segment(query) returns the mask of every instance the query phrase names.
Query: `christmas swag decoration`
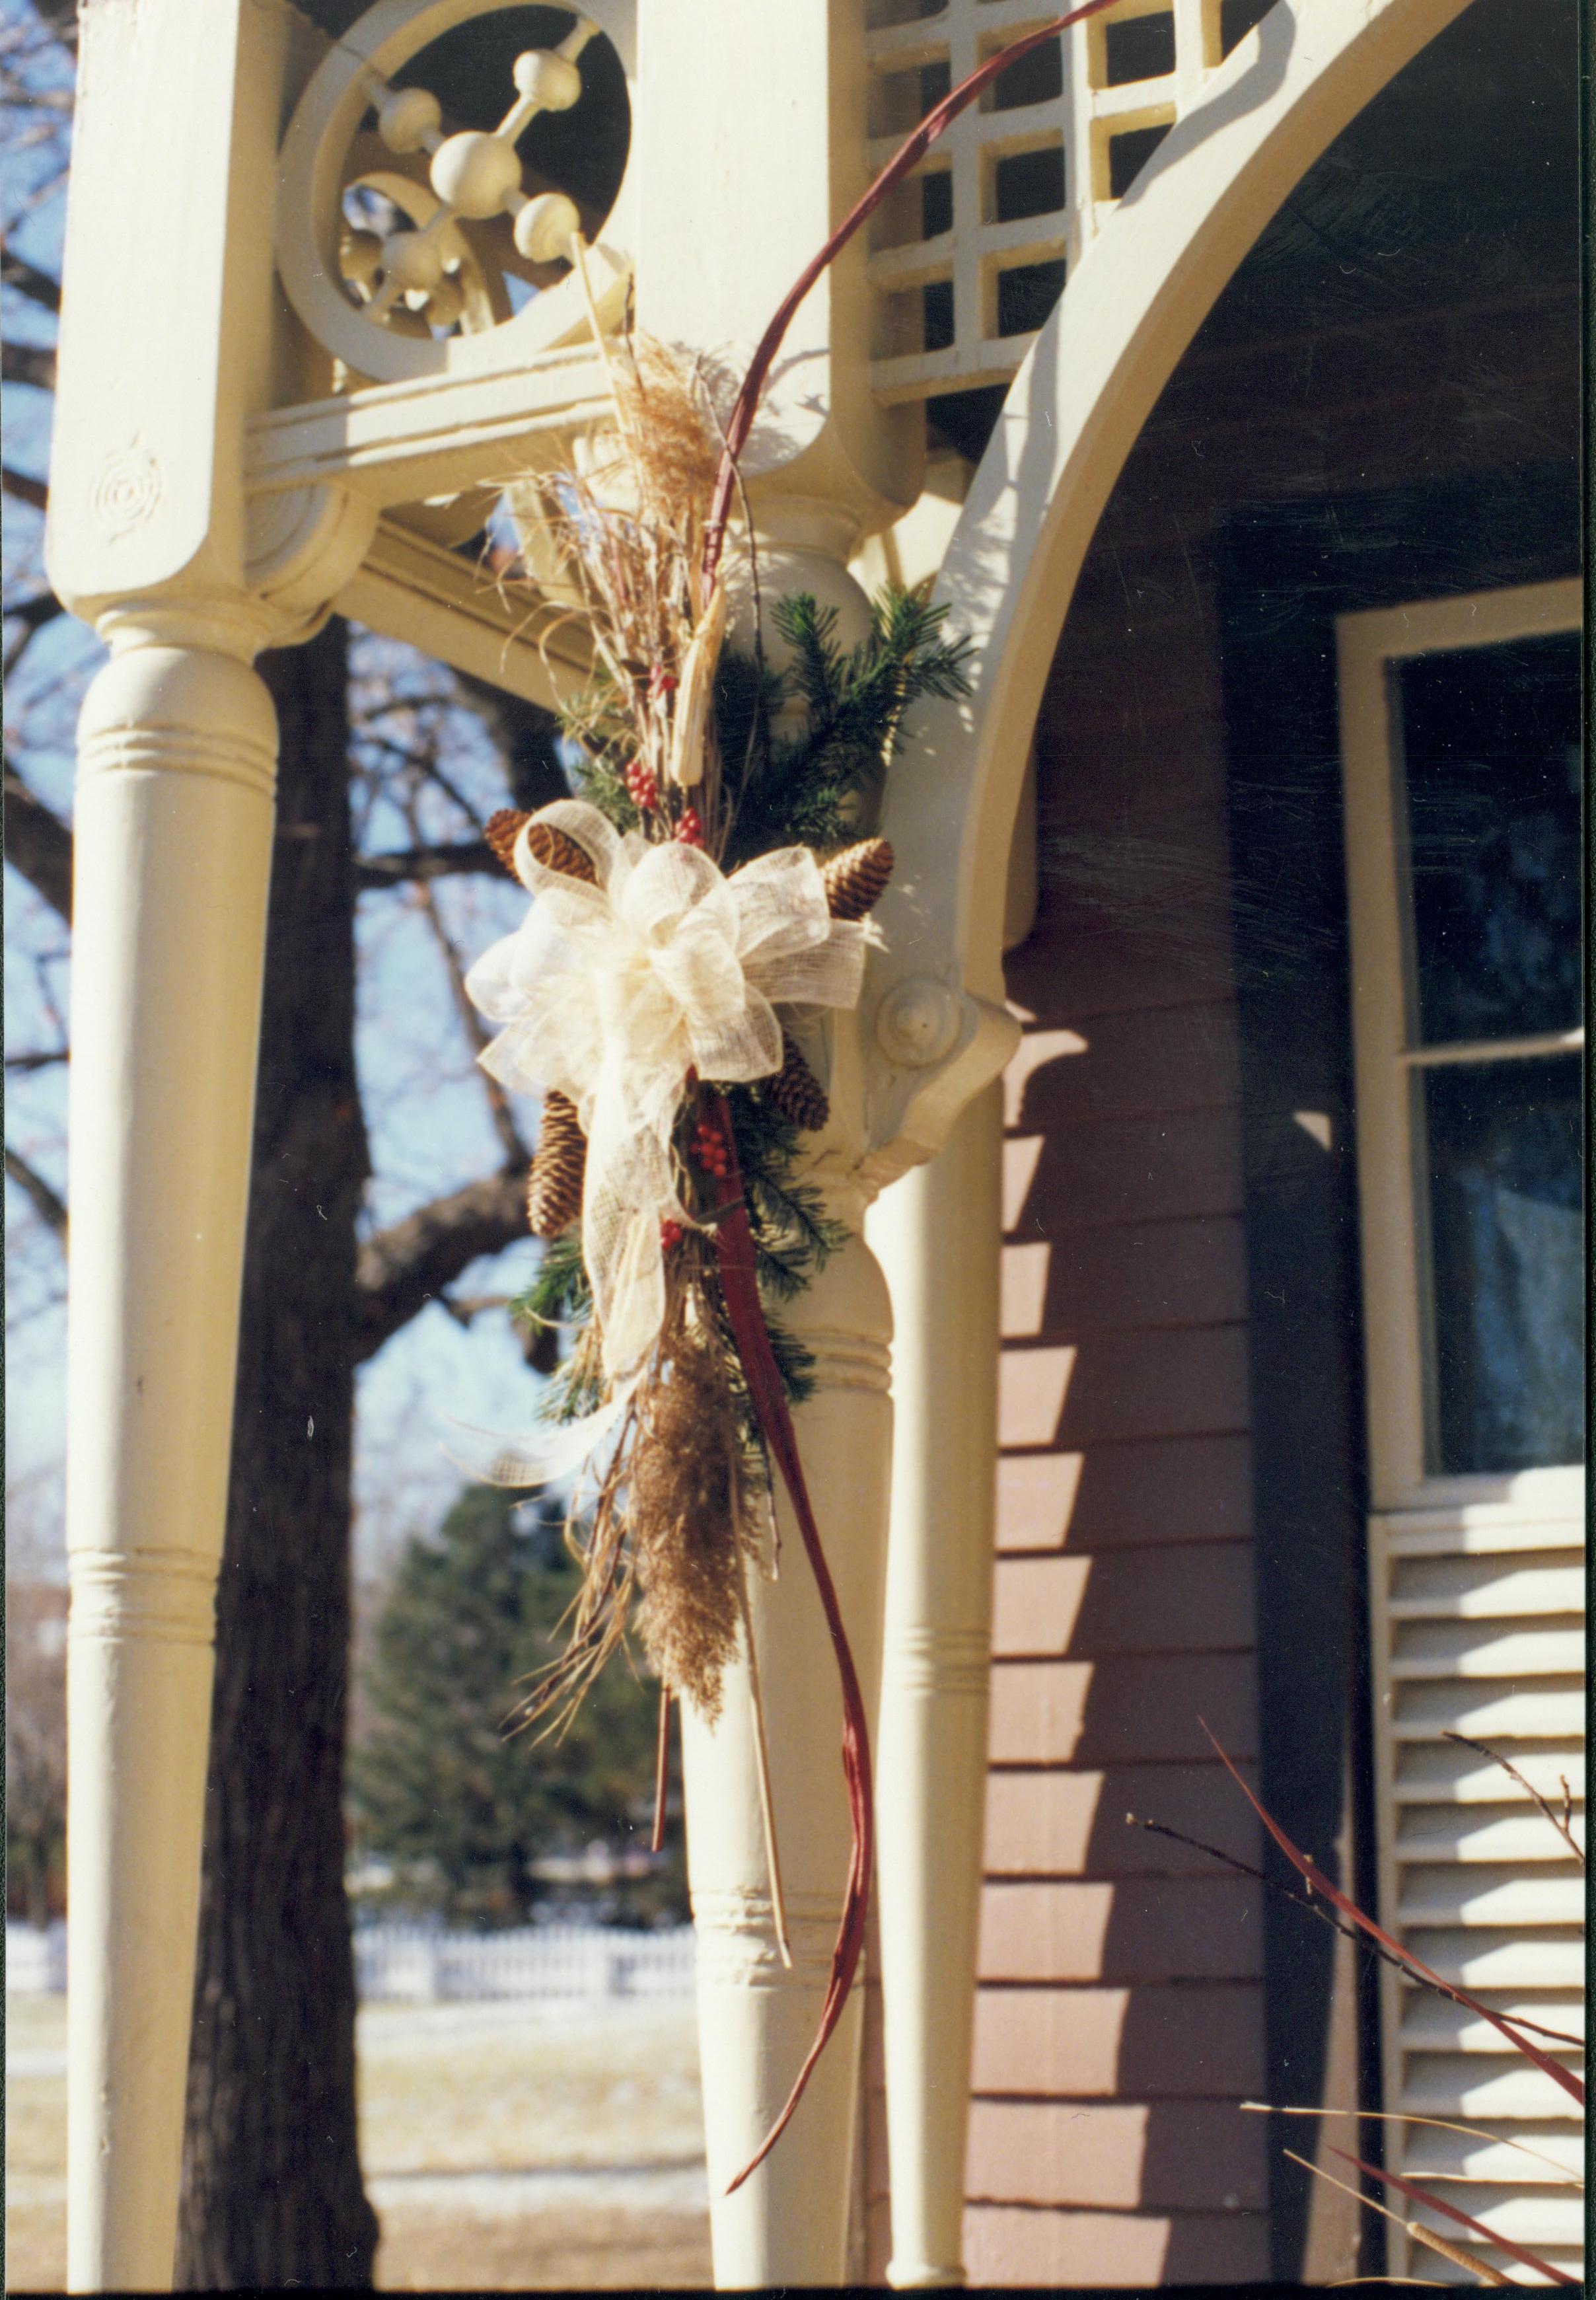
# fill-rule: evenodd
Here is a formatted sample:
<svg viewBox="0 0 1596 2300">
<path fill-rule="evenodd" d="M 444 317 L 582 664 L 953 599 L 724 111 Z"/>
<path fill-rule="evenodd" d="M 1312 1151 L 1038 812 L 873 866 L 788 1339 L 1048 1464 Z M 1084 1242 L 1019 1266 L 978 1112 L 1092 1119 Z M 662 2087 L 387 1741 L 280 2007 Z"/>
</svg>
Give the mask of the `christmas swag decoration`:
<svg viewBox="0 0 1596 2300">
<path fill-rule="evenodd" d="M 801 1171 L 801 1137 L 827 1126 L 829 1104 L 792 1027 L 799 1014 L 848 1012 L 860 997 L 870 912 L 890 880 L 891 846 L 858 831 L 917 698 L 965 692 L 964 653 L 924 594 L 889 588 L 875 600 L 869 634 L 844 652 L 833 612 L 802 594 L 763 604 L 791 658 L 779 672 L 763 656 L 758 571 L 744 515 L 740 572 L 754 612 L 748 652 L 728 645 L 733 598 L 722 565 L 742 452 L 786 326 L 831 257 L 957 113 L 1016 55 L 1110 1 L 1093 0 L 995 55 L 933 111 L 796 283 L 763 338 L 723 424 L 704 369 L 644 338 L 605 346 L 615 418 L 583 465 L 524 482 L 520 507 L 553 548 L 593 644 L 596 677 L 564 715 L 580 759 L 578 796 L 527 815 L 505 811 L 486 826 L 490 846 L 535 900 L 527 921 L 476 962 L 466 988 L 497 1031 L 480 1059 L 505 1087 L 544 1095 L 544 1120 L 527 1191 L 529 1225 L 546 1247 L 522 1313 L 572 1337 L 534 1440 L 500 1454 L 492 1474 L 518 1486 L 578 1476 L 567 1535 L 585 1570 L 567 1644 L 523 1704 L 522 1721 L 556 1726 L 633 1629 L 661 1679 L 660 1782 L 671 1697 L 689 1697 L 712 1723 L 739 1643 L 747 1662 L 775 1930 L 788 1955 L 747 1578 L 772 1564 L 774 1475 L 788 1495 L 832 1637 L 844 1699 L 843 1759 L 854 1838 L 828 1988 L 815 2038 L 775 2125 L 730 2188 L 744 2180 L 784 2130 L 847 1999 L 861 1948 L 873 1846 L 869 1746 L 861 1692 L 803 1475 L 791 1412 L 810 1388 L 810 1361 L 777 1314 L 845 1238 Z"/>
</svg>

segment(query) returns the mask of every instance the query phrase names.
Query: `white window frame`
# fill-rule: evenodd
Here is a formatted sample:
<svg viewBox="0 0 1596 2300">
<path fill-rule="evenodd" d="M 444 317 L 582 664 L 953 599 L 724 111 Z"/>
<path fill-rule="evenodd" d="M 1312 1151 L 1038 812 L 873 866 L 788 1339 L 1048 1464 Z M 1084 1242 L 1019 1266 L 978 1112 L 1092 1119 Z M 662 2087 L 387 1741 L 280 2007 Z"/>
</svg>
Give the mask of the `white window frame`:
<svg viewBox="0 0 1596 2300">
<path fill-rule="evenodd" d="M 1423 1067 L 1575 1052 L 1584 1046 L 1584 1029 L 1511 1039 L 1423 1046 L 1417 1030 L 1402 809 L 1400 704 L 1395 671 L 1414 657 L 1579 629 L 1582 623 L 1581 585 L 1575 579 L 1343 615 L 1336 622 L 1350 906 L 1354 1064 L 1364 1294 L 1365 1352 L 1372 1507 L 1377 1512 L 1483 1503 L 1580 1507 L 1584 1487 L 1581 1469 L 1559 1467 L 1499 1474 L 1436 1475 L 1426 1468 L 1426 1357 L 1421 1172 L 1413 1124 L 1413 1073 Z"/>
<path fill-rule="evenodd" d="M 1584 1474 L 1578 1466 L 1442 1477 L 1426 1469 L 1425 1169 L 1415 1131 L 1416 1072 L 1439 1063 L 1552 1054 L 1582 1047 L 1584 1032 L 1425 1046 L 1419 1038 L 1407 862 L 1398 668 L 1410 658 L 1581 629 L 1581 586 L 1572 579 L 1346 615 L 1336 622 L 1344 787 L 1369 1467 L 1368 1590 L 1378 1912 L 1384 1925 L 1432 1962 L 1461 1950 L 1465 1987 L 1503 1989 L 1554 2027 L 1576 2023 L 1584 1956 L 1575 1919 L 1584 1888 L 1572 1865 L 1521 1832 L 1545 1827 L 1484 1759 L 1473 1763 L 1445 1735 L 1461 1729 L 1546 1771 L 1548 1791 L 1566 1767 L 1584 1820 L 1581 1571 Z M 1580 2161 L 1579 2119 L 1570 2102 L 1533 2072 L 1528 2093 L 1511 2057 L 1471 2055 L 1454 2019 L 1384 1965 L 1379 1973 L 1384 2109 L 1398 2117 L 1422 2110 L 1481 2124 L 1477 2141 L 1462 2145 L 1467 2186 L 1441 2191 L 1466 2209 L 1492 2216 L 1571 2273 L 1581 2265 L 1565 2195 L 1490 2137 L 1513 2134 L 1575 2172 Z M 1459 2138 L 1400 2121 L 1383 2127 L 1387 2166 L 1426 2182 Z M 1437 2263 L 1390 2227 L 1392 2272 L 1429 2275 Z M 1521 1626 L 1542 1648 L 1517 1660 L 1511 1641 Z M 1456 1639 L 1451 1667 L 1424 1640 Z M 1486 2096 L 1478 2085 L 1506 2074 L 1509 2091 Z M 1481 2256 L 1515 2275 L 1511 2258 L 1487 2246 Z M 1459 2095 L 1442 2107 L 1432 2098 L 1437 2081 Z M 1460 1764 L 1472 1782 L 1446 1781 Z"/>
</svg>

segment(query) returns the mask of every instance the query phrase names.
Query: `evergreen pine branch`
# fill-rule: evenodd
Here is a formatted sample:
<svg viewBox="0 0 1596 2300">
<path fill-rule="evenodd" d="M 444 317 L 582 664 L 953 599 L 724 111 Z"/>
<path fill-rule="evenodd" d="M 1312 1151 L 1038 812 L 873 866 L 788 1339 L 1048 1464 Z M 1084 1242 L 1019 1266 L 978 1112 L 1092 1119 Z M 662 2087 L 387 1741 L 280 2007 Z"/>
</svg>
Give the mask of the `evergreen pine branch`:
<svg viewBox="0 0 1596 2300">
<path fill-rule="evenodd" d="M 794 1179 L 799 1147 L 798 1129 L 758 1091 L 735 1088 L 727 1097 L 761 1277 L 779 1299 L 789 1299 L 804 1287 L 832 1254 L 846 1242 L 847 1229 L 826 1215 L 822 1196 L 814 1185 Z"/>
<path fill-rule="evenodd" d="M 878 775 L 902 746 L 904 718 L 913 704 L 927 695 L 947 700 L 968 691 L 969 642 L 945 638 L 946 605 L 932 604 L 923 590 L 906 591 L 889 585 L 872 604 L 870 631 L 845 654 L 836 640 L 837 612 L 805 593 L 774 602 L 771 620 L 794 654 L 773 703 L 801 700 L 807 724 L 797 738 L 771 742 L 741 798 L 728 863 L 787 842 L 825 847 L 840 843 L 848 830 L 847 801 Z"/>
<path fill-rule="evenodd" d="M 591 1293 L 582 1254 L 579 1229 L 574 1225 L 566 1232 L 547 1243 L 530 1284 L 509 1304 L 510 1316 L 539 1330 L 556 1326 L 585 1323 L 592 1309 Z"/>
<path fill-rule="evenodd" d="M 623 773 L 611 767 L 606 760 L 586 754 L 577 762 L 571 772 L 577 796 L 596 807 L 621 834 L 640 828 L 643 818 L 627 787 Z"/>
</svg>

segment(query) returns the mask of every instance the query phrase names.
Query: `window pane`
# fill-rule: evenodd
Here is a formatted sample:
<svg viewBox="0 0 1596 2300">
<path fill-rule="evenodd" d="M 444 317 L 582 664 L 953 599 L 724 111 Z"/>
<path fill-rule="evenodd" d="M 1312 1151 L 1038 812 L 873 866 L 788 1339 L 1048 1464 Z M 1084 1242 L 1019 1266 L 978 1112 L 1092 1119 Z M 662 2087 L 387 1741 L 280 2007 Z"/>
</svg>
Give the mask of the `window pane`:
<svg viewBox="0 0 1596 2300">
<path fill-rule="evenodd" d="M 1581 1460 L 1584 1385 L 1581 1183 L 1581 1062 L 1572 1056 L 1430 1069 L 1423 1076 L 1429 1180 L 1437 1432 L 1431 1468 L 1443 1473 L 1505 1471 Z"/>
<path fill-rule="evenodd" d="M 1501 646 L 1416 658 L 1399 668 L 1420 1031 L 1426 1044 L 1517 1036 L 1575 1028 L 1580 1020 L 1580 641 L 1569 632 Z"/>
</svg>

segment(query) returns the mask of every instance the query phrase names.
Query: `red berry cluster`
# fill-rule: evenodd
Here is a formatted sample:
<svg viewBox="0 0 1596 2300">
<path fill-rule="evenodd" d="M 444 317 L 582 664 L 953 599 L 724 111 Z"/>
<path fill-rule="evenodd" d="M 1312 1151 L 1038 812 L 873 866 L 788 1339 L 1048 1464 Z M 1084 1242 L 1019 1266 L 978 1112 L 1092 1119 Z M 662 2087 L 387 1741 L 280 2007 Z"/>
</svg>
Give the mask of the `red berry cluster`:
<svg viewBox="0 0 1596 2300">
<path fill-rule="evenodd" d="M 639 756 L 634 759 L 626 771 L 625 780 L 627 789 L 634 804 L 644 813 L 653 812 L 658 805 L 658 788 L 654 776 L 645 762 Z"/>
<path fill-rule="evenodd" d="M 689 807 L 683 812 L 674 834 L 677 841 L 694 847 L 703 848 L 705 842 L 703 826 L 696 810 Z"/>
<path fill-rule="evenodd" d="M 677 677 L 656 663 L 649 673 L 648 688 L 651 698 L 656 700 L 668 696 L 675 691 L 678 683 Z"/>
<path fill-rule="evenodd" d="M 685 1234 L 684 1226 L 671 1218 L 661 1221 L 660 1230 L 660 1241 L 662 1251 L 668 1253 L 675 1249 L 680 1243 Z"/>
<path fill-rule="evenodd" d="M 729 1176 L 730 1163 L 728 1145 L 719 1129 L 712 1121 L 702 1120 L 695 1126 L 692 1138 L 693 1154 L 698 1164 L 707 1172 L 718 1179 L 725 1179 Z"/>
</svg>

